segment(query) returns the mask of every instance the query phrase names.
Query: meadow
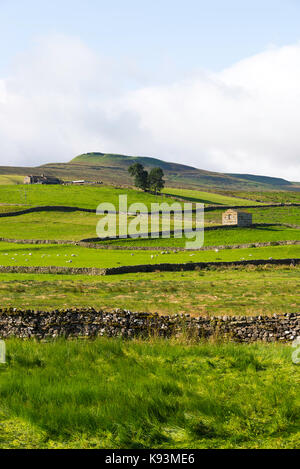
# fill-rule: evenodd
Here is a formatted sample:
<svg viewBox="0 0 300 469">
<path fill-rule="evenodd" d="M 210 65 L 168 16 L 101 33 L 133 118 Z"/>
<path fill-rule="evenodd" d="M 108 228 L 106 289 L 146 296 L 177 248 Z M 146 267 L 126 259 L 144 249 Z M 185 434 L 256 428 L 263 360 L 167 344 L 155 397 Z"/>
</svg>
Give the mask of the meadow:
<svg viewBox="0 0 300 469">
<path fill-rule="evenodd" d="M 100 277 L 79 275 L 27 274 L 0 274 L 1 307 L 16 307 L 50 311 L 57 308 L 83 307 L 90 306 L 96 309 L 112 310 L 117 307 L 134 311 L 157 312 L 161 314 L 170 314 L 179 313 L 196 315 L 271 315 L 275 313 L 299 312 L 300 294 L 299 290 L 300 266 L 250 266 L 230 268 L 220 267 L 191 272 L 166 272 L 127 274 Z"/>
<path fill-rule="evenodd" d="M 182 198 L 192 202 L 203 203 L 207 205 L 245 205 L 260 205 L 260 203 L 252 200 L 247 200 L 247 198 L 229 196 L 227 195 L 210 192 L 196 190 L 186 189 L 172 188 L 168 187 L 162 190 L 163 193 L 169 195 Z"/>
<path fill-rule="evenodd" d="M 204 236 L 204 246 L 216 246 L 254 243 L 273 242 L 293 240 L 300 240 L 300 230 L 296 228 L 289 228 L 282 226 L 275 226 L 261 227 L 237 228 L 226 229 L 222 228 L 210 231 L 205 231 Z M 166 247 L 184 247 L 187 240 L 185 237 L 179 238 L 175 238 L 171 236 L 171 238 L 133 238 L 121 240 L 117 239 L 113 240 L 106 240 L 100 244 L 106 244 L 122 246 L 141 247 L 155 247 L 159 246 L 163 248 Z"/>
<path fill-rule="evenodd" d="M 253 218 L 253 223 L 261 224 L 262 223 L 287 224 L 296 225 L 300 227 L 300 207 L 290 207 L 259 207 L 248 209 L 243 209 L 243 211 L 251 213 Z M 205 212 L 205 220 L 207 225 L 222 225 L 222 213 L 224 213 L 224 210 L 216 210 L 209 212 Z"/>
<path fill-rule="evenodd" d="M 111 340 L 102 338 L 94 341 L 70 341 L 60 340 L 48 343 L 38 343 L 33 341 L 7 340 L 7 365 L 0 365 L 0 448 L 235 448 L 300 448 L 299 403 L 299 372 L 291 360 L 291 347 L 280 345 L 242 345 L 210 343 L 194 344 L 181 340 L 122 341 L 117 339 Z"/>
<path fill-rule="evenodd" d="M 300 203 L 300 189 L 299 184 L 297 188 L 298 189 L 286 191 L 278 191 L 274 190 L 270 191 L 248 191 L 250 192 L 242 191 L 222 191 L 221 194 L 227 196 L 245 198 L 249 200 L 258 202 L 263 203 Z"/>
<path fill-rule="evenodd" d="M 248 345 L 219 342 L 216 337 L 207 342 L 190 341 L 184 336 L 174 339 L 123 340 L 106 338 L 48 341 L 7 339 L 7 363 L 0 366 L 0 448 L 286 448 L 300 448 L 299 367 L 292 363 L 290 345 L 259 343 Z M 161 272 L 100 276 L 0 273 L 1 308 L 10 307 L 49 311 L 60 308 L 87 307 L 109 310 L 117 308 L 165 314 L 256 316 L 299 312 L 299 288 L 300 266 L 265 266 L 224 267 L 218 266 L 190 272 Z M 115 267 L 127 265 L 266 259 L 299 258 L 300 245 L 279 246 L 277 241 L 300 240 L 300 230 L 279 224 L 299 225 L 299 209 L 290 207 L 270 209 L 258 207 L 251 210 L 255 223 L 272 223 L 272 226 L 209 230 L 205 231 L 205 246 L 228 246 L 208 251 L 177 251 L 177 247 L 185 246 L 185 238 L 137 239 L 106 241 L 101 249 L 62 244 L 36 245 L 0 242 L 0 266 L 17 266 Z M 159 197 L 138 191 L 104 186 L 10 186 L 0 187 L 0 211 L 19 210 L 22 205 L 66 205 L 95 209 L 100 202 L 117 203 L 119 194 L 127 193 L 129 202 L 144 202 L 148 208 L 152 201 L 173 201 L 169 198 Z M 79 240 L 96 236 L 96 215 L 89 213 L 39 212 L 0 220 L 0 237 L 19 239 Z M 180 195 L 190 200 L 213 204 L 228 203 L 233 197 L 198 191 L 186 191 Z M 273 242 L 272 246 L 230 249 L 231 244 Z M 145 246 L 162 247 L 158 250 L 113 250 L 113 244 L 130 247 Z M 220 224 L 221 209 L 215 212 L 206 212 L 206 224 Z M 110 249 L 105 249 L 105 244 L 111 244 Z"/>
<path fill-rule="evenodd" d="M 111 203 L 118 207 L 119 201 L 119 195 L 127 195 L 129 205 L 136 202 L 143 203 L 148 207 L 153 203 L 160 203 L 167 200 L 167 198 L 128 188 L 121 188 L 110 186 L 98 185 L 92 186 L 52 185 L 24 185 L 20 186 L 12 185 L 8 185 L 0 187 L 0 203 L 19 204 L 24 204 L 28 206 L 45 206 L 49 205 L 56 206 L 67 206 L 85 208 L 96 210 L 97 206 L 103 202 Z"/>
<path fill-rule="evenodd" d="M 40 212 L 10 217 L 0 218 L 0 237 L 16 239 L 34 239 L 73 240 L 77 241 L 97 237 L 96 226 L 101 217 L 93 213 L 77 212 Z M 280 222 L 298 226 L 300 209 L 296 209 L 294 213 L 289 207 L 290 212 L 275 214 L 262 214 L 257 215 L 253 212 L 253 217 L 258 224 L 258 216 L 260 223 L 275 223 L 269 227 L 232 228 L 228 229 L 221 228 L 215 231 L 205 231 L 205 245 L 235 244 L 271 241 L 300 240 L 300 230 L 296 228 L 291 228 L 284 226 L 280 226 Z M 117 244 L 154 246 L 184 246 L 186 239 L 159 239 L 143 239 L 115 240 L 110 242 Z M 221 213 L 207 212 L 205 216 L 206 226 L 220 224 Z M 106 235 L 113 234 L 109 231 Z M 118 227 L 118 215 L 117 217 L 117 229 Z"/>
<path fill-rule="evenodd" d="M 68 245 L 26 245 L 0 242 L 0 265 L 7 266 L 48 266 L 93 267 L 104 268 L 125 265 L 201 262 L 234 261 L 260 259 L 291 259 L 299 257 L 300 245 L 274 246 L 255 248 L 213 250 L 205 251 L 157 251 L 139 250 L 133 251 L 127 250 L 99 249 Z"/>
<path fill-rule="evenodd" d="M 0 185 L 9 185 L 14 184 L 12 185 L 19 184 L 23 184 L 24 176 L 16 175 L 0 175 Z"/>
</svg>

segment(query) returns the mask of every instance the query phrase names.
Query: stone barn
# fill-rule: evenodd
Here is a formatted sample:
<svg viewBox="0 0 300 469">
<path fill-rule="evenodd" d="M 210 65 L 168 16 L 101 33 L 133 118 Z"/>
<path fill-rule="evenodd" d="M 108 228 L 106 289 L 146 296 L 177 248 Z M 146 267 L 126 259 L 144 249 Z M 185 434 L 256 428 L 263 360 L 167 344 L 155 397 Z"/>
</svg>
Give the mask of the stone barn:
<svg viewBox="0 0 300 469">
<path fill-rule="evenodd" d="M 244 212 L 237 210 L 230 209 L 223 213 L 222 218 L 222 224 L 225 225 L 233 225 L 240 226 L 244 227 L 253 225 L 252 224 L 252 214 L 250 213 Z"/>
</svg>

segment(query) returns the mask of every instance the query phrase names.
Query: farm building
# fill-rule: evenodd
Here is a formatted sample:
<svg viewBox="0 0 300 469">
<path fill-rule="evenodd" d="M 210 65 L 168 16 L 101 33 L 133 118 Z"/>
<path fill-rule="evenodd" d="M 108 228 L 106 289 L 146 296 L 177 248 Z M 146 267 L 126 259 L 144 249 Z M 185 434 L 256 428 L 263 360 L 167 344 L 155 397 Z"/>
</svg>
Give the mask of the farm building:
<svg viewBox="0 0 300 469">
<path fill-rule="evenodd" d="M 26 176 L 24 179 L 24 184 L 61 184 L 62 182 L 61 180 L 55 177 L 47 176 L 46 177 L 43 173 L 41 176 L 32 176 L 34 175 Z"/>
<path fill-rule="evenodd" d="M 222 224 L 225 225 L 248 226 L 252 226 L 252 214 L 250 213 L 244 212 L 237 210 L 230 209 L 223 213 L 222 218 Z"/>
</svg>

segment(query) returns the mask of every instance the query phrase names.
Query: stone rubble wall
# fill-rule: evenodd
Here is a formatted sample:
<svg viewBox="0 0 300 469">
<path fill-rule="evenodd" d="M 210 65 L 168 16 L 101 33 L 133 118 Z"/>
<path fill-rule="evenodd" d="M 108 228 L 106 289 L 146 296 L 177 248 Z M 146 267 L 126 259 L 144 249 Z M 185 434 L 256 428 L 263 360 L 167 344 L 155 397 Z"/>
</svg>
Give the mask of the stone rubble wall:
<svg viewBox="0 0 300 469">
<path fill-rule="evenodd" d="M 0 213 L 0 217 L 12 217 L 31 213 L 38 212 L 49 212 L 53 211 L 64 212 L 72 212 L 79 211 L 91 213 L 96 213 L 96 209 L 92 209 L 76 207 L 66 206 L 36 206 L 31 208 L 10 212 Z M 265 208 L 286 207 L 300 207 L 300 203 L 276 203 L 272 204 L 256 205 L 258 204 L 250 205 L 210 205 L 205 207 L 204 210 L 206 212 L 218 210 L 237 209 Z M 185 202 L 189 202 L 186 199 Z"/>
<path fill-rule="evenodd" d="M 251 265 L 255 266 L 284 265 L 292 267 L 300 264 L 300 258 L 298 259 L 282 259 L 254 260 L 218 262 L 163 263 L 159 264 L 132 265 L 107 268 L 97 268 L 54 266 L 0 266 L 0 273 L 15 273 L 38 274 L 53 274 L 76 275 L 114 275 L 132 273 L 165 272 L 193 271 L 197 270 L 222 267 L 248 266 Z"/>
<path fill-rule="evenodd" d="M 214 316 L 192 317 L 188 315 L 166 315 L 162 316 L 157 314 L 137 313 L 118 309 L 112 312 L 98 311 L 92 308 L 80 309 L 76 308 L 46 312 L 9 308 L 11 309 L 0 309 L 0 339 L 6 339 L 10 337 L 33 338 L 40 340 L 51 339 L 59 337 L 92 337 L 103 336 L 127 338 L 157 336 L 166 337 L 179 336 L 183 334 L 187 337 L 208 339 L 212 337 L 246 343 L 258 341 L 271 342 L 291 342 L 300 336 L 300 313 L 293 313 L 281 315 L 248 317 L 244 316 Z"/>
<path fill-rule="evenodd" d="M 77 246 L 95 249 L 129 250 L 131 251 L 138 250 L 178 252 L 187 251 L 187 249 L 183 247 L 150 246 L 126 246 L 124 245 L 120 246 L 112 244 L 102 244 L 98 242 L 75 241 L 67 240 L 49 240 L 27 239 L 16 239 L 0 237 L 0 242 L 13 243 L 11 244 L 45 245 L 68 245 Z M 200 248 L 193 249 L 193 251 L 209 251 L 217 249 L 221 250 L 228 249 L 253 248 L 277 246 L 300 245 L 300 240 L 286 240 L 284 241 L 258 242 L 252 243 L 246 243 L 230 245 L 226 245 L 204 246 Z"/>
</svg>

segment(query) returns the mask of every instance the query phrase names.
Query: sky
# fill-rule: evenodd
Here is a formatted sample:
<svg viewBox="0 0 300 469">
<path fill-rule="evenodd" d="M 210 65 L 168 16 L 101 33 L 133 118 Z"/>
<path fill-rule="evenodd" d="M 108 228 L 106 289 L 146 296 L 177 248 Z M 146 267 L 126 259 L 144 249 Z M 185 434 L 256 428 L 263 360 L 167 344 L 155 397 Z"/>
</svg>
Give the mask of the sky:
<svg viewBox="0 0 300 469">
<path fill-rule="evenodd" d="M 0 165 L 28 166 L 52 162 L 66 162 L 81 153 L 92 151 L 150 156 L 191 165 L 203 169 L 223 172 L 260 174 L 300 181 L 300 140 L 299 136 L 300 110 L 300 0 L 150 0 L 80 0 L 0 0 Z"/>
</svg>

